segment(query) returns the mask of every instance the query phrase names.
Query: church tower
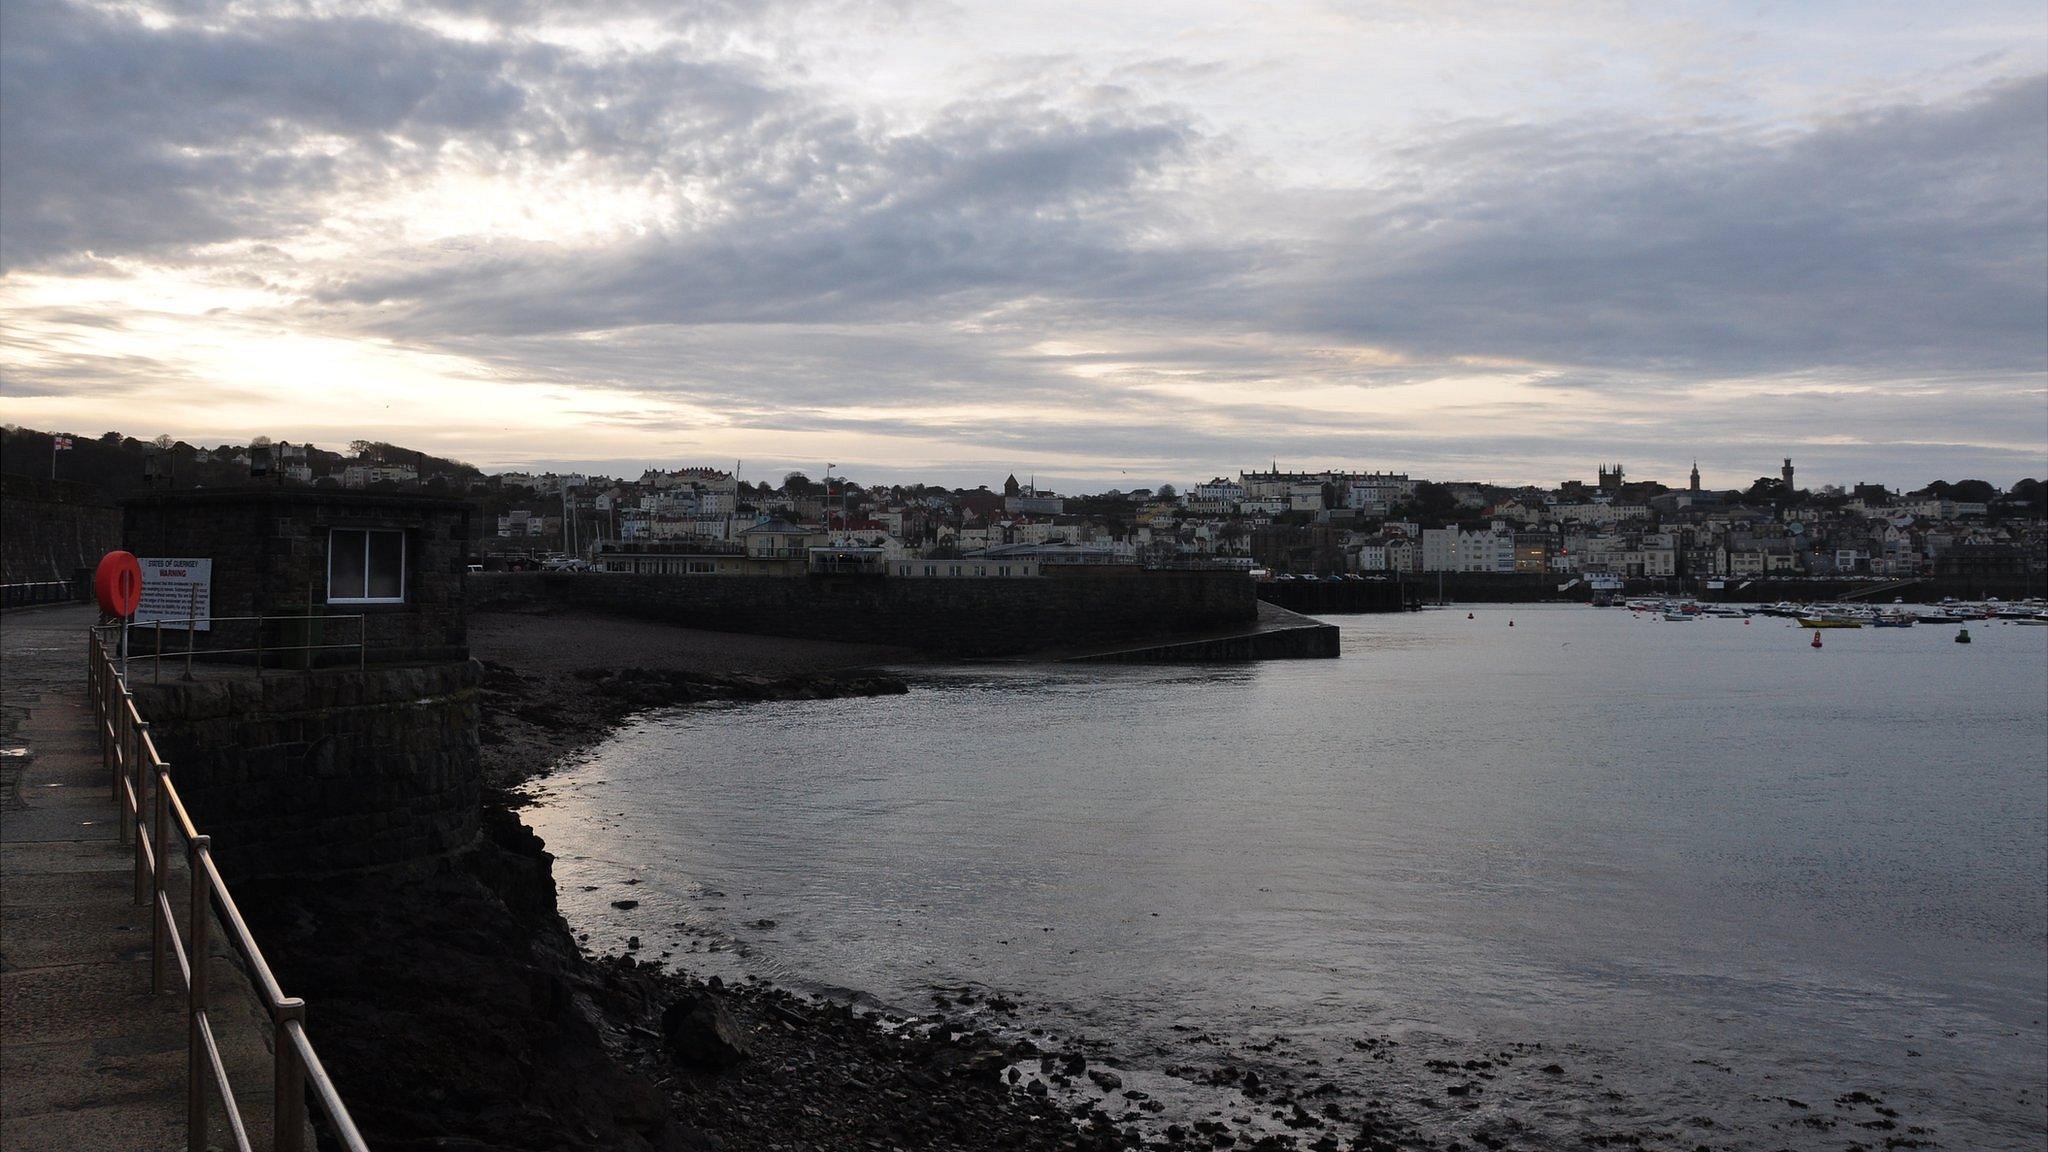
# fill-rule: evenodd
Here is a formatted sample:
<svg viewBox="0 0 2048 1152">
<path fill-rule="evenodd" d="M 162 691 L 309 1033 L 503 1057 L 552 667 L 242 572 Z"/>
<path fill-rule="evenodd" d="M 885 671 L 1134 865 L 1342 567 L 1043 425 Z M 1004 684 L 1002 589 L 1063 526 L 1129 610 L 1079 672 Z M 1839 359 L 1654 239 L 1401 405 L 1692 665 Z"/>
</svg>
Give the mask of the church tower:
<svg viewBox="0 0 2048 1152">
<path fill-rule="evenodd" d="M 1785 490 L 1789 495 L 1794 489 L 1794 467 L 1791 459 L 1787 457 L 1783 461 L 1781 472 L 1782 482 Z"/>
<path fill-rule="evenodd" d="M 1689 482 L 1689 491 L 1695 493 L 1701 492 L 1701 475 L 1695 459 L 1690 473 Z"/>
</svg>

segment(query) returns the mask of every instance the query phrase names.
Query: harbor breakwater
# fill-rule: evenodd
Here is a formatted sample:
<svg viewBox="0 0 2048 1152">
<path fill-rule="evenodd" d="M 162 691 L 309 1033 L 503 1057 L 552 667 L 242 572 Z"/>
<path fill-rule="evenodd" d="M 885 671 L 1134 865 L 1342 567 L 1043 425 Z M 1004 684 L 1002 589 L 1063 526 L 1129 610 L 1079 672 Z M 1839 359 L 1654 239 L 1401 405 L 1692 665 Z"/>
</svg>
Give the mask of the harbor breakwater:
<svg viewBox="0 0 2048 1152">
<path fill-rule="evenodd" d="M 1678 596 L 1729 603 L 1824 602 L 1874 595 L 1886 603 L 1895 595 L 1910 602 L 1931 603 L 1946 597 L 1969 600 L 1990 598 L 2015 599 L 2041 595 L 2048 590 L 2041 577 L 1931 577 L 1891 590 L 1904 582 L 1890 578 L 1856 577 L 1807 577 L 1775 578 L 1675 576 L 1630 578 L 1624 581 L 1622 596 Z M 1587 581 L 1563 574 L 1513 573 L 1446 573 L 1405 573 L 1398 582 L 1348 582 L 1355 586 L 1400 588 L 1411 603 L 1484 603 L 1589 602 L 1593 593 Z M 1299 610 L 1329 614 L 1342 610 L 1305 608 L 1278 598 L 1274 602 Z M 1297 588 L 1344 587 L 1326 582 L 1300 581 L 1290 585 Z M 1267 598 L 1267 590 L 1291 586 L 1277 582 L 1261 586 L 1260 597 Z M 1719 581 L 1723 587 L 1710 587 L 1710 581 Z"/>
<path fill-rule="evenodd" d="M 121 511 L 90 485 L 0 472 L 0 583 L 71 581 L 96 564 L 106 552 L 120 546 L 122 526 Z"/>
<path fill-rule="evenodd" d="M 551 607 L 579 608 L 709 630 L 895 646 L 958 657 L 1014 656 L 1051 648 L 1078 649 L 1160 637 L 1256 627 L 1259 601 L 1249 575 L 1225 571 L 1151 571 L 1076 574 L 1029 579 L 894 579 L 854 576 L 776 577 L 599 573 L 472 573 L 467 590 L 472 611 Z"/>
<path fill-rule="evenodd" d="M 1396 612 L 1406 610 L 1416 602 L 1418 586 L 1389 580 L 1262 580 L 1255 592 L 1261 601 L 1295 612 L 1320 615 Z"/>
</svg>

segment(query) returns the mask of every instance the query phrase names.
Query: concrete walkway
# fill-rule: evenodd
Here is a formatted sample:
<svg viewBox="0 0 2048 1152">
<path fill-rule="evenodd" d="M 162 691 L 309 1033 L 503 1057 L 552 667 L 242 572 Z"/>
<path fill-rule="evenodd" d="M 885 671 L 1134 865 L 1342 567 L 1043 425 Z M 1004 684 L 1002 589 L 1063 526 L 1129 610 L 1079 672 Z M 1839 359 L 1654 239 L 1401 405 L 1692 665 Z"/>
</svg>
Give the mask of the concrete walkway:
<svg viewBox="0 0 2048 1152">
<path fill-rule="evenodd" d="M 133 853 L 118 842 L 117 811 L 103 773 L 85 686 L 85 630 L 94 620 L 90 607 L 28 609 L 0 616 L 0 1146 L 9 1152 L 185 1149 L 186 1029 L 183 989 L 173 960 L 167 974 L 173 989 L 158 997 L 150 992 L 151 927 L 148 907 L 133 904 Z M 213 1027 L 255 1147 L 269 1148 L 272 1060 L 268 1046 L 269 1022 L 237 961 L 226 954 L 216 925 L 210 972 Z M 187 886 L 180 844 L 170 854 L 180 862 L 169 882 L 173 909 L 185 919 Z M 218 1100 L 209 1090 L 211 1146 L 234 1146 Z"/>
</svg>

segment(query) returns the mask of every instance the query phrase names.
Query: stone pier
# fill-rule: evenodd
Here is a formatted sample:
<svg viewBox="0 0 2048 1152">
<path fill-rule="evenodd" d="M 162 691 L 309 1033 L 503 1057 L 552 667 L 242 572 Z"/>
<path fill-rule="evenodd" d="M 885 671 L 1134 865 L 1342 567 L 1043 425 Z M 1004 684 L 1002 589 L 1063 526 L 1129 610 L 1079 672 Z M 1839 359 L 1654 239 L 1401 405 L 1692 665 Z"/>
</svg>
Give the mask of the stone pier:
<svg viewBox="0 0 2048 1152">
<path fill-rule="evenodd" d="M 150 910 L 134 903 L 134 852 L 119 841 L 117 812 L 101 762 L 85 682 L 85 630 L 94 620 L 90 607 L 27 609 L 0 617 L 0 830 L 0 1149 L 69 1152 L 179 1150 L 186 1148 L 186 1016 L 183 989 L 152 995 Z M 268 1047 L 270 1025 L 238 960 L 224 951 L 225 934 L 215 921 L 210 971 L 212 1023 L 255 1146 L 270 1147 L 272 1055 Z M 184 917 L 189 881 L 180 865 L 170 879 L 173 908 Z M 218 1100 L 210 1094 L 214 1146 L 229 1140 Z M 178 985 L 175 962 L 169 965 L 170 984 Z"/>
</svg>

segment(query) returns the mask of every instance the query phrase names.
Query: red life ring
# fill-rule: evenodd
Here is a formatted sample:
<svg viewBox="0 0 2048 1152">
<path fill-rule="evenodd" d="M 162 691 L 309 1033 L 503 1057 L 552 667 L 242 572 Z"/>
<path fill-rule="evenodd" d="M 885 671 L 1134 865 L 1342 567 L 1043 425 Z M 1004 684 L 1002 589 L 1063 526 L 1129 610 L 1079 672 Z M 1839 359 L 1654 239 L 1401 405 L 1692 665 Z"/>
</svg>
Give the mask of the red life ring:
<svg viewBox="0 0 2048 1152">
<path fill-rule="evenodd" d="M 97 601 L 102 610 L 112 616 L 125 618 L 133 615 L 139 604 L 142 582 L 141 570 L 137 559 L 129 552 L 117 550 L 106 554 L 96 568 L 93 584 Z"/>
</svg>

